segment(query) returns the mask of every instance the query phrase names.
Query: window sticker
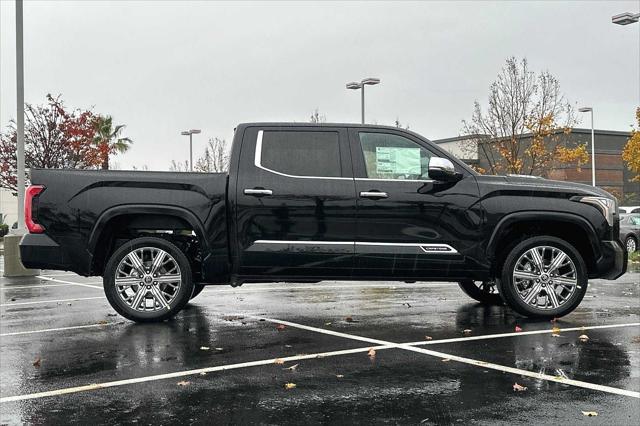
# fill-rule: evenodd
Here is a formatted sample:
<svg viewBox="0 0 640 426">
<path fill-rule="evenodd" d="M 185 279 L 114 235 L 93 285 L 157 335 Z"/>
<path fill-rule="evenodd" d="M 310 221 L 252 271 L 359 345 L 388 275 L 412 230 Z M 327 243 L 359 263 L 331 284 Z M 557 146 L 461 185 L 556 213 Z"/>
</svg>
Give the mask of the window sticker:
<svg viewBox="0 0 640 426">
<path fill-rule="evenodd" d="M 376 147 L 376 169 L 378 174 L 384 174 L 421 175 L 421 161 L 420 148 L 381 147 Z"/>
</svg>

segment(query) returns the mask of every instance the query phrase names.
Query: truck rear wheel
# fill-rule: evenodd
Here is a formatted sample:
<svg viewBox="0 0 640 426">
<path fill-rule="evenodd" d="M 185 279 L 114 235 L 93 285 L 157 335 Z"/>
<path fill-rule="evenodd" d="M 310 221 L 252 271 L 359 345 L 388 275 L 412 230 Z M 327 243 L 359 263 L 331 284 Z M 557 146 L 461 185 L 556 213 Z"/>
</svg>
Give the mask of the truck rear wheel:
<svg viewBox="0 0 640 426">
<path fill-rule="evenodd" d="M 153 237 L 142 237 L 129 241 L 116 250 L 110 258 L 105 268 L 103 283 L 106 296 L 112 307 L 124 317 L 137 322 L 158 322 L 172 317 L 184 307 L 193 293 L 194 288 L 190 265 L 186 257 L 178 247 L 166 240 Z"/>
<path fill-rule="evenodd" d="M 495 281 L 475 281 L 470 279 L 461 281 L 458 283 L 463 292 L 473 299 L 481 303 L 493 305 L 502 305 L 503 301 L 498 291 Z"/>
<path fill-rule="evenodd" d="M 499 286 L 500 293 L 508 305 L 520 314 L 530 317 L 550 318 L 563 316 L 573 311 L 582 300 L 586 292 L 588 280 L 585 262 L 579 252 L 570 244 L 558 238 L 550 236 L 538 236 L 527 239 L 516 245 L 506 257 Z"/>
</svg>

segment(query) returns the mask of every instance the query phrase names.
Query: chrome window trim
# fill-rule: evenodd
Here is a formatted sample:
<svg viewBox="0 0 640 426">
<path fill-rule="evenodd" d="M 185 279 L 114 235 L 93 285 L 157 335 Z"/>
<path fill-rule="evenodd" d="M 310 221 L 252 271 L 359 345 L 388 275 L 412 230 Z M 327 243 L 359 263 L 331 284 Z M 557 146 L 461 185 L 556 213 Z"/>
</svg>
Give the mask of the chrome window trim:
<svg viewBox="0 0 640 426">
<path fill-rule="evenodd" d="M 342 242 L 338 241 L 319 241 L 299 240 L 295 241 L 291 240 L 256 240 L 253 244 L 309 244 L 313 245 L 314 244 L 337 245 L 354 245 L 354 241 L 346 241 Z"/>
<path fill-rule="evenodd" d="M 255 148 L 254 165 L 258 168 L 274 174 L 290 178 L 305 179 L 318 179 L 341 180 L 348 180 L 353 181 L 353 178 L 343 177 L 335 177 L 313 176 L 306 176 L 292 175 L 280 172 L 273 170 L 261 165 L 262 143 L 263 134 L 264 130 L 259 130 L 258 132 L 256 144 Z"/>
<path fill-rule="evenodd" d="M 390 179 L 370 178 L 355 178 L 356 181 L 374 181 L 395 182 L 413 182 L 428 183 L 432 183 L 436 181 L 431 179 L 427 180 L 422 180 L 400 179 Z"/>
</svg>

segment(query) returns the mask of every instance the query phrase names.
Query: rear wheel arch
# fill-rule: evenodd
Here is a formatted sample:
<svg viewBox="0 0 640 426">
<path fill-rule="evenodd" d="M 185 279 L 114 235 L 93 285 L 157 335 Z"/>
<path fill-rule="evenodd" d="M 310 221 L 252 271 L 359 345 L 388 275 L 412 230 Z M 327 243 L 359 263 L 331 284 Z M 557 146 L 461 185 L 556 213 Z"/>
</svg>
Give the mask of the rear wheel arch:
<svg viewBox="0 0 640 426">
<path fill-rule="evenodd" d="M 596 271 L 596 260 L 600 257 L 599 240 L 594 229 L 587 220 L 579 216 L 567 213 L 557 212 L 522 212 L 509 215 L 503 218 L 495 228 L 487 245 L 487 255 L 491 262 L 491 271 L 492 275 L 499 277 L 501 273 L 501 265 L 511 249 L 521 241 L 529 237 L 540 235 L 552 236 L 566 241 L 572 245 L 578 250 L 585 262 L 589 272 Z"/>
<path fill-rule="evenodd" d="M 177 238 L 188 238 L 188 231 L 192 232 L 202 252 L 206 254 L 208 245 L 204 229 L 197 217 L 187 210 L 178 207 L 166 206 L 129 205 L 115 207 L 104 212 L 98 219 L 89 237 L 88 250 L 92 256 L 91 269 L 92 273 L 101 275 L 109 257 L 118 247 L 118 240 L 138 237 L 140 231 L 156 232 L 161 231 L 184 231 L 178 234 L 157 234 L 170 240 Z"/>
</svg>

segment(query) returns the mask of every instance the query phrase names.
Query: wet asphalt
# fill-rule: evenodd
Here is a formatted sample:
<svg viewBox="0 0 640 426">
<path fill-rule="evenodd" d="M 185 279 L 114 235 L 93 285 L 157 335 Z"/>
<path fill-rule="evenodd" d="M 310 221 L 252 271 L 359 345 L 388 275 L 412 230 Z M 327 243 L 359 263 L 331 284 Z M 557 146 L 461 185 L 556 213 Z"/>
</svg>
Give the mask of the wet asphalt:
<svg viewBox="0 0 640 426">
<path fill-rule="evenodd" d="M 484 307 L 465 296 L 456 284 L 443 283 L 347 282 L 328 281 L 316 284 L 248 284 L 240 288 L 208 287 L 173 320 L 159 324 L 138 325 L 116 315 L 103 296 L 100 278 L 85 278 L 56 271 L 43 271 L 41 277 L 0 279 L 0 424 L 384 424 L 594 424 L 619 425 L 638 424 L 640 409 L 640 272 L 628 273 L 616 281 L 591 280 L 585 299 L 575 312 L 555 322 L 527 320 L 503 306 Z M 392 345 L 411 342 L 426 353 Z M 553 327 L 586 329 L 553 333 Z M 525 391 L 514 391 L 514 383 L 527 387 Z M 597 412 L 597 417 L 586 417 L 582 412 Z M 589 329 L 613 324 L 621 327 Z M 539 379 L 538 372 L 555 380 Z"/>
</svg>

